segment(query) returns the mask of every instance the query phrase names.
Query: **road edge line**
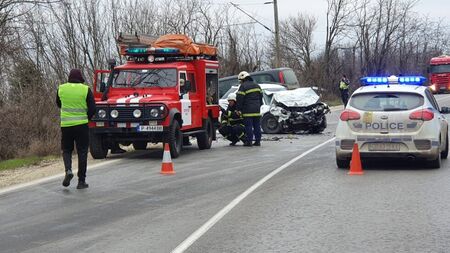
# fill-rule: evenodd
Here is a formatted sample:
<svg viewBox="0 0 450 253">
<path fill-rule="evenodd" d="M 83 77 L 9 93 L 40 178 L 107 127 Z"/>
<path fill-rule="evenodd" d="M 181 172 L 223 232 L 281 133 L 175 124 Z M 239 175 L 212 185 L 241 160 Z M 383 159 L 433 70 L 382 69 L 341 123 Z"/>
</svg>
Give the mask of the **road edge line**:
<svg viewBox="0 0 450 253">
<path fill-rule="evenodd" d="M 46 177 L 38 179 L 32 181 L 6 187 L 2 189 L 0 189 L 0 195 L 19 190 L 28 187 L 51 181 L 61 177 L 64 177 L 65 173 L 58 173 L 60 174 L 53 175 Z M 90 170 L 94 170 L 98 167 L 121 161 L 122 159 L 121 157 L 120 159 L 110 160 L 98 163 L 91 166 L 88 165 L 88 171 Z M 74 174 L 76 174 L 77 170 L 74 170 Z"/>
<path fill-rule="evenodd" d="M 199 228 L 190 235 L 173 250 L 170 252 L 175 253 L 181 253 L 188 249 L 188 248 L 202 236 L 243 200 L 254 191 L 266 182 L 292 164 L 302 158 L 314 151 L 321 148 L 326 145 L 335 140 L 335 137 L 334 137 L 306 151 L 282 165 L 265 176 L 242 193 L 222 209 L 218 212 Z"/>
</svg>

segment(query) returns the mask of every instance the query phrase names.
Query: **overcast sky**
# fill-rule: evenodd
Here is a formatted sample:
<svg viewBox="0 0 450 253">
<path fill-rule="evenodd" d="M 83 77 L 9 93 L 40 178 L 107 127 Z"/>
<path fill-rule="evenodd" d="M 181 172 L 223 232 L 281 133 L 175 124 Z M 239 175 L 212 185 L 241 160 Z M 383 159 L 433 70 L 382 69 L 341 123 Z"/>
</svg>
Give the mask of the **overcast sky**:
<svg viewBox="0 0 450 253">
<path fill-rule="evenodd" d="M 294 16 L 300 13 L 310 14 L 316 16 L 318 20 L 316 31 L 314 35 L 314 41 L 318 44 L 323 44 L 326 28 L 326 0 L 278 0 L 279 20 L 289 16 Z M 272 0 L 231 0 L 231 2 L 238 4 L 243 9 L 270 28 L 274 28 L 273 9 L 273 5 L 263 3 Z M 414 7 L 414 11 L 424 15 L 429 15 L 433 17 L 438 17 L 443 19 L 446 24 L 450 25 L 450 0 L 420 0 L 418 4 Z M 242 13 L 237 10 L 236 15 L 242 16 L 242 21 L 252 21 Z M 229 4 L 230 0 L 214 0 L 213 2 L 217 4 Z M 265 33 L 264 28 L 260 32 Z"/>
</svg>

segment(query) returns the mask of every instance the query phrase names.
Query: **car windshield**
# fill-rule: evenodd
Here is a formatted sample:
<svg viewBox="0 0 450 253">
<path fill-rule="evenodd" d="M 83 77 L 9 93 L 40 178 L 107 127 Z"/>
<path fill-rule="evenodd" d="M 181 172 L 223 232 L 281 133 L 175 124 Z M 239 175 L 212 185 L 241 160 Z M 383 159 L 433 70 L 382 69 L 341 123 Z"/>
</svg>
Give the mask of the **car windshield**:
<svg viewBox="0 0 450 253">
<path fill-rule="evenodd" d="M 286 90 L 286 88 L 282 86 L 278 87 L 273 87 L 265 88 L 263 89 L 265 97 L 264 99 L 266 100 L 267 94 L 268 92 L 269 94 L 268 101 L 272 100 L 271 99 L 271 96 L 273 92 L 281 91 Z M 233 86 L 220 98 L 223 99 L 227 99 L 228 95 L 231 93 L 236 93 L 239 87 L 240 86 Z"/>
<path fill-rule="evenodd" d="M 231 87 L 224 95 L 223 95 L 221 99 L 227 99 L 228 95 L 232 93 L 235 93 L 238 89 L 238 87 L 236 86 Z"/>
<path fill-rule="evenodd" d="M 445 64 L 447 65 L 432 65 L 430 68 L 430 73 L 450 73 L 450 64 Z"/>
<path fill-rule="evenodd" d="M 113 82 L 111 86 L 116 88 L 121 87 L 169 87 L 173 87 L 177 85 L 177 80 L 176 69 L 135 69 L 133 70 L 120 70 L 117 72 L 115 72 Z"/>
<path fill-rule="evenodd" d="M 422 95 L 411 93 L 366 93 L 362 94 L 357 94 L 353 96 L 350 101 L 350 105 L 360 110 L 369 111 L 399 111 L 410 110 L 422 106 L 424 103 L 424 99 Z"/>
</svg>

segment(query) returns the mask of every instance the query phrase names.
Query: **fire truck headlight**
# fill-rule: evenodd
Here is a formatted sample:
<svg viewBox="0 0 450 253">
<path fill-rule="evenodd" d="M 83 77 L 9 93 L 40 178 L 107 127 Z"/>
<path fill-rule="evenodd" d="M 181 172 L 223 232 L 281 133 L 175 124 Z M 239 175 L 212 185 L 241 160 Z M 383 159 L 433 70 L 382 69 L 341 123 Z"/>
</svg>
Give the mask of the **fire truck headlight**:
<svg viewBox="0 0 450 253">
<path fill-rule="evenodd" d="M 133 116 L 136 118 L 140 118 L 142 114 L 141 110 L 137 109 L 136 108 L 133 112 Z"/>
<path fill-rule="evenodd" d="M 107 117 L 105 116 L 107 115 L 105 110 L 101 109 L 99 111 L 98 109 L 97 115 L 98 117 L 103 119 L 103 118 Z"/>
<path fill-rule="evenodd" d="M 113 118 L 117 118 L 119 116 L 119 112 L 116 110 L 112 110 L 110 113 L 111 117 Z"/>
<path fill-rule="evenodd" d="M 150 111 L 150 116 L 154 118 L 158 118 L 160 115 L 160 110 L 157 108 L 152 108 Z"/>
</svg>

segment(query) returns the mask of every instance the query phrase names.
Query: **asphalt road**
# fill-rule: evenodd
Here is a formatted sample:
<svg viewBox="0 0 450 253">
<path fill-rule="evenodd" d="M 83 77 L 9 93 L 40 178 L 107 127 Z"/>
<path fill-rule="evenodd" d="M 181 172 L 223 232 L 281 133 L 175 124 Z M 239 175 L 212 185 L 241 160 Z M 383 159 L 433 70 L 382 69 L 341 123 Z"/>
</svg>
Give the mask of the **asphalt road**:
<svg viewBox="0 0 450 253">
<path fill-rule="evenodd" d="M 186 239 L 190 238 L 186 252 L 450 252 L 450 177 L 449 162 L 444 160 L 442 169 L 426 169 L 418 163 L 387 162 L 365 165 L 365 176 L 352 177 L 347 175 L 345 170 L 336 169 L 333 142 L 306 154 L 310 149 L 333 138 L 339 112 L 334 112 L 328 117 L 329 127 L 321 135 L 266 135 L 262 147 L 229 147 L 227 141 L 214 142 L 212 150 L 200 151 L 195 146 L 187 148 L 180 158 L 174 160 L 176 175 L 170 176 L 160 175 L 161 150 L 151 150 L 111 157 L 115 162 L 88 171 L 89 190 L 76 190 L 74 182 L 67 190 L 61 186 L 61 178 L 8 192 L 0 192 L 0 252 L 170 252 Z M 279 171 L 230 208 L 210 226 L 191 238 L 192 234 L 244 192 L 267 175 Z M 450 95 L 439 95 L 440 105 L 450 105 Z M 281 167 L 294 158 L 298 158 L 288 166 Z"/>
</svg>

